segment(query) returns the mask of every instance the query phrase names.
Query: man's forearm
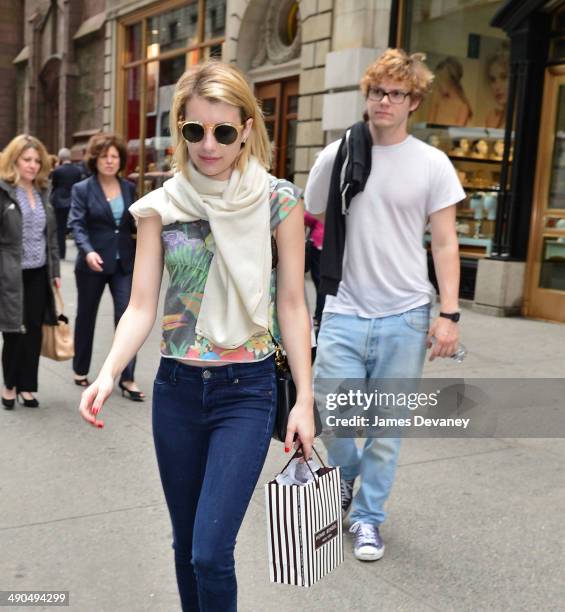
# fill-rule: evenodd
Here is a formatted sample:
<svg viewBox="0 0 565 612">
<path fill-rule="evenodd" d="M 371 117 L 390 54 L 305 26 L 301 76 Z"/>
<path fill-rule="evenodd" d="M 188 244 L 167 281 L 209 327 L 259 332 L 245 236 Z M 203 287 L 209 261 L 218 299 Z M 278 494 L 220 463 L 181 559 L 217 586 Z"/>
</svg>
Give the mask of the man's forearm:
<svg viewBox="0 0 565 612">
<path fill-rule="evenodd" d="M 432 252 L 436 275 L 438 283 L 440 298 L 441 311 L 446 312 L 454 312 L 459 309 L 458 296 L 459 292 L 460 272 L 460 266 L 459 247 L 457 242 L 446 245 L 437 246 L 432 246 Z"/>
</svg>

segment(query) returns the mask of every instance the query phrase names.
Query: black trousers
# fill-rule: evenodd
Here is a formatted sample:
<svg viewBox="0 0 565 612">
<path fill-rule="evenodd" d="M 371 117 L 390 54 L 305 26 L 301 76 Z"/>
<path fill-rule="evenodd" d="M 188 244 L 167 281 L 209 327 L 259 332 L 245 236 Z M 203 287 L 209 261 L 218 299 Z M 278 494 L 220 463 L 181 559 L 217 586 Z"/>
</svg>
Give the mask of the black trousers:
<svg viewBox="0 0 565 612">
<path fill-rule="evenodd" d="M 127 306 L 130 298 L 132 282 L 132 273 L 124 273 L 118 263 L 115 273 L 110 275 L 101 273 L 93 274 L 85 272 L 75 271 L 75 275 L 78 297 L 77 314 L 74 333 L 74 341 L 75 355 L 73 359 L 73 371 L 80 376 L 84 376 L 88 374 L 90 368 L 97 311 L 106 285 L 109 286 L 114 305 L 114 323 L 116 327 Z M 121 374 L 120 381 L 134 381 L 135 356 Z"/>
<path fill-rule="evenodd" d="M 49 287 L 49 281 L 47 277 L 47 267 L 44 267 L 22 270 L 23 286 L 23 321 L 27 333 L 3 333 L 2 366 L 5 386 L 9 389 L 15 388 L 20 392 L 36 392 L 38 387 L 38 369 L 42 338 L 42 326 L 46 312 Z"/>
<path fill-rule="evenodd" d="M 70 208 L 66 207 L 67 208 L 55 208 L 57 227 L 57 234 L 60 258 L 63 259 L 65 258 L 66 250 L 66 244 L 67 222 L 69 214 Z"/>
</svg>

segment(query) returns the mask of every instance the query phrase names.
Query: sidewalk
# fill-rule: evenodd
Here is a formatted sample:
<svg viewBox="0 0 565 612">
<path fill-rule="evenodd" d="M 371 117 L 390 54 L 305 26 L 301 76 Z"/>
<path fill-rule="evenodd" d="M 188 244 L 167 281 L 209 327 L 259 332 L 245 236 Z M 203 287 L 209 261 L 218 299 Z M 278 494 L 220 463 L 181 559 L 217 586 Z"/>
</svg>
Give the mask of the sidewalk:
<svg viewBox="0 0 565 612">
<path fill-rule="evenodd" d="M 347 536 L 345 564 L 309 590 L 268 583 L 263 484 L 282 467 L 285 457 L 281 444 L 273 443 L 241 531 L 236 548 L 240 612 L 276 612 L 293 609 L 314 612 L 536 610 L 562 609 L 565 598 L 565 525 L 562 517 L 565 504 L 564 439 L 404 439 L 396 481 L 388 506 L 389 518 L 381 530 L 388 550 L 381 561 L 364 565 L 354 559 Z M 170 524 L 156 468 L 151 432 L 151 403 L 137 404 L 121 398 L 117 391 L 103 412 L 106 428 L 94 431 L 81 421 L 77 411 L 81 389 L 73 384 L 71 364 L 42 360 L 40 370 L 39 411 L 18 406 L 13 412 L 0 411 L 0 590 L 70 590 L 70 608 L 82 612 L 172 612 L 180 609 L 175 583 Z M 465 309 L 461 320 L 462 338 L 470 353 L 462 365 L 443 360 L 426 365 L 426 376 L 565 378 L 565 326 L 522 319 L 493 319 Z M 139 354 L 136 378 L 142 389 L 150 394 L 159 356 L 159 323 Z M 111 343 L 113 322 L 110 298 L 106 294 L 98 317 L 92 375 L 96 373 Z M 63 268 L 63 291 L 68 313 L 73 321 L 76 303 L 71 249 Z"/>
</svg>

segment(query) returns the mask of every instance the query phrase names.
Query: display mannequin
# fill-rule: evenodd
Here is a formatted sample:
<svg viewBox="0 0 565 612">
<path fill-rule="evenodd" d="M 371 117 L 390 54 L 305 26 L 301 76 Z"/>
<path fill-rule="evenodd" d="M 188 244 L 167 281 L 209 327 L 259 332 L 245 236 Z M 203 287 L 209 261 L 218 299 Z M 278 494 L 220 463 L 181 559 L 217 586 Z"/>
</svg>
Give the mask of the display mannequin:
<svg viewBox="0 0 565 612">
<path fill-rule="evenodd" d="M 491 158 L 497 160 L 502 160 L 504 151 L 504 141 L 500 139 L 494 143 Z"/>
<path fill-rule="evenodd" d="M 468 157 L 470 154 L 470 144 L 469 140 L 465 138 L 462 138 L 458 140 L 458 145 L 450 151 L 450 155 L 458 157 Z"/>
<path fill-rule="evenodd" d="M 488 144 L 486 140 L 482 139 L 475 141 L 471 155 L 476 158 L 485 159 L 488 157 L 488 148 L 489 150 Z"/>
<path fill-rule="evenodd" d="M 433 134 L 428 137 L 428 144 L 436 148 L 440 148 L 440 139 L 438 135 L 437 134 Z"/>
<path fill-rule="evenodd" d="M 473 217 L 476 221 L 475 226 L 475 230 L 473 238 L 477 239 L 480 238 L 480 233 L 481 229 L 484 210 L 484 192 L 477 192 L 471 196 L 470 201 L 470 207 L 474 212 Z"/>
</svg>

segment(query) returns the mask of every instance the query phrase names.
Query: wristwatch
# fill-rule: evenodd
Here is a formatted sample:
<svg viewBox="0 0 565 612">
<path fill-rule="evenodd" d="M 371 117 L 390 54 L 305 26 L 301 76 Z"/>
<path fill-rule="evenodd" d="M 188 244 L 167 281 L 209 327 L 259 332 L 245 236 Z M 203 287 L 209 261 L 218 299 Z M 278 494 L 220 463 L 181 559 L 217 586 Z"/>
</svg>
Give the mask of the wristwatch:
<svg viewBox="0 0 565 612">
<path fill-rule="evenodd" d="M 450 320 L 455 323 L 457 323 L 460 319 L 461 313 L 459 312 L 450 313 L 440 312 L 439 315 L 441 317 L 446 318 Z"/>
</svg>

